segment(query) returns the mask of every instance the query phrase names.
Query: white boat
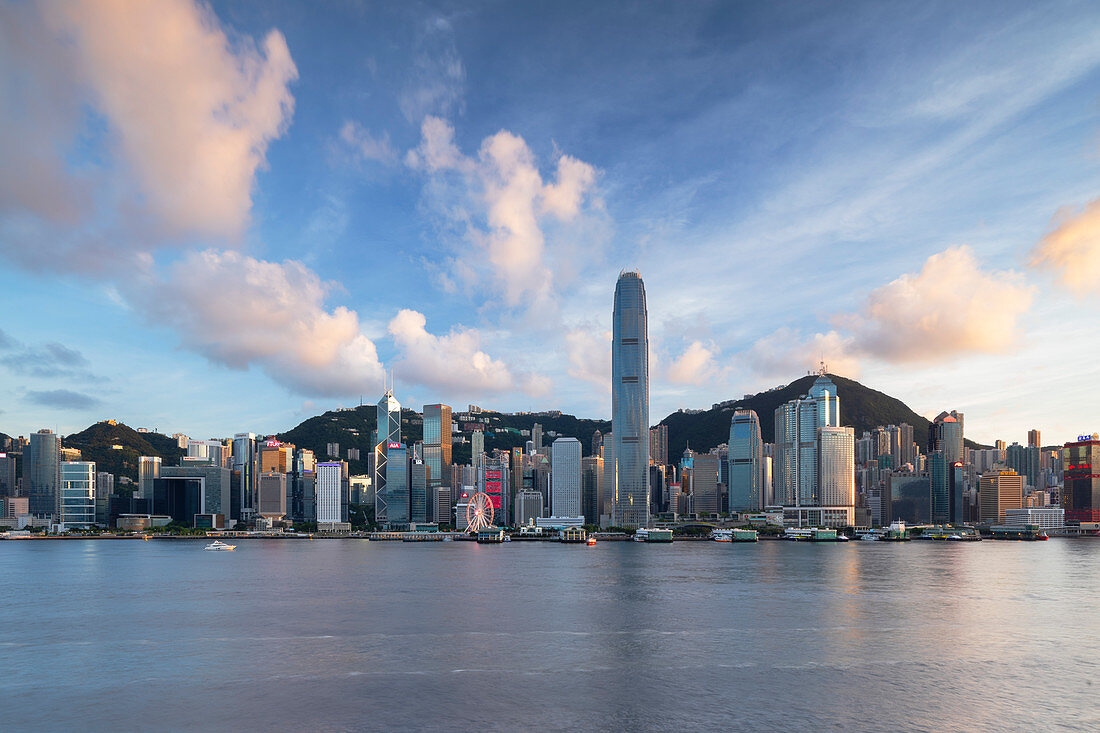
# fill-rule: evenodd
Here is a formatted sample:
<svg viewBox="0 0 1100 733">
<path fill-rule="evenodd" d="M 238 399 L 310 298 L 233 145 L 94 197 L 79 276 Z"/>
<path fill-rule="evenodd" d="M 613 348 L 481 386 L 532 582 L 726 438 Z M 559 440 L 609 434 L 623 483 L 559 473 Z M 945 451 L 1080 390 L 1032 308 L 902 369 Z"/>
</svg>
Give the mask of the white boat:
<svg viewBox="0 0 1100 733">
<path fill-rule="evenodd" d="M 861 540 L 864 541 L 880 541 L 878 534 L 872 531 L 873 532 L 868 532 L 862 535 Z"/>
<path fill-rule="evenodd" d="M 236 545 L 230 545 L 222 543 L 218 540 L 216 540 L 205 547 L 204 550 L 211 551 L 231 551 L 236 549 Z"/>
<path fill-rule="evenodd" d="M 711 532 L 710 538 L 717 542 L 732 542 L 733 533 L 731 529 L 716 529 Z"/>
</svg>

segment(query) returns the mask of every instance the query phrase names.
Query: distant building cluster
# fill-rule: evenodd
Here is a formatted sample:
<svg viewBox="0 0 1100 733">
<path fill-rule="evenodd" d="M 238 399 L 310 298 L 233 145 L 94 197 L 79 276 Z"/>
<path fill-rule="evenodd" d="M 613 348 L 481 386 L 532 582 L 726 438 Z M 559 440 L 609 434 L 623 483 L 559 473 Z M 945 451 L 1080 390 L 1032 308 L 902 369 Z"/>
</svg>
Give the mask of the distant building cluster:
<svg viewBox="0 0 1100 733">
<path fill-rule="evenodd" d="M 886 527 L 899 520 L 910 525 L 972 525 L 1100 529 L 1100 435 L 1083 435 L 1059 448 L 1043 448 L 1038 430 L 1029 431 L 1027 445 L 998 443 L 992 448 L 967 448 L 962 412 L 942 412 L 932 423 L 923 446 L 909 424 L 880 426 L 859 436 L 843 425 L 839 390 L 822 365 L 807 393 L 778 406 L 773 413 L 773 441 L 765 443 L 760 415 L 727 402 L 714 406 L 730 413 L 728 441 L 702 454 L 687 446 L 681 455 L 671 457 L 669 425 L 649 426 L 648 320 L 645 287 L 637 271 L 621 272 L 614 292 L 611 365 L 612 420 L 609 432 L 582 436 L 558 435 L 537 420 L 559 418 L 560 412 L 514 414 L 532 419 L 530 428 L 505 427 L 475 404 L 458 413 L 446 404 L 429 404 L 405 422 L 422 426 L 421 440 L 409 443 L 402 434 L 402 409 L 391 387 L 379 399 L 368 451 L 327 441 L 322 461 L 310 449 L 245 432 L 224 439 L 197 440 L 178 433 L 172 436 L 183 453 L 178 465 L 164 465 L 160 456 L 140 456 L 136 480 L 100 471 L 49 429 L 8 441 L 0 455 L 0 522 L 9 527 L 46 527 L 57 530 L 102 527 L 136 529 L 172 523 L 189 527 L 269 529 L 298 522 L 333 530 L 350 527 L 353 512 L 370 511 L 374 526 L 391 531 L 434 525 L 462 530 L 473 526 L 645 528 L 655 524 L 737 520 L 800 527 Z M 522 447 L 486 449 L 486 435 L 493 429 L 529 438 Z M 470 444 L 470 463 L 454 462 L 453 445 Z M 350 476 L 349 463 L 366 468 L 365 473 Z M 360 429 L 347 428 L 358 441 Z"/>
</svg>

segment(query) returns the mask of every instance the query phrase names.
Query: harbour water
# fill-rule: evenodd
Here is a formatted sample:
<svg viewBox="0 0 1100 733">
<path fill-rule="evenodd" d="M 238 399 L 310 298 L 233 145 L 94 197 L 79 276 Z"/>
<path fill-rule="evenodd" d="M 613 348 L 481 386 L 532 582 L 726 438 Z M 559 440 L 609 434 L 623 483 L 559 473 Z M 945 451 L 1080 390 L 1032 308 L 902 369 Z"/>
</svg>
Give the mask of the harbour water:
<svg viewBox="0 0 1100 733">
<path fill-rule="evenodd" d="M 371 730 L 686 730 L 690 729 L 879 730 L 1098 730 L 1100 721 L 1100 540 L 1056 539 L 1040 543 L 711 543 L 562 545 L 327 541 L 241 541 L 234 553 L 203 553 L 204 540 L 0 542 L 0 725 L 6 730 L 237 730 L 262 729 Z"/>
</svg>

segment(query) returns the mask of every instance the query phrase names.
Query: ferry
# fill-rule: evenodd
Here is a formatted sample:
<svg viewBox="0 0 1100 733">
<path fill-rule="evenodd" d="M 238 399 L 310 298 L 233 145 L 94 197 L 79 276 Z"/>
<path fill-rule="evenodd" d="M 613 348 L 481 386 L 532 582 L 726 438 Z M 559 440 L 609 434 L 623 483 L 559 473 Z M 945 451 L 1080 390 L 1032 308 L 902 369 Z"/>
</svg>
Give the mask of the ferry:
<svg viewBox="0 0 1100 733">
<path fill-rule="evenodd" d="M 673 540 L 673 532 L 671 529 L 655 528 L 640 528 L 635 532 L 634 541 L 638 542 L 661 543 L 671 543 Z"/>
<path fill-rule="evenodd" d="M 234 551 L 237 545 L 230 545 L 222 543 L 217 539 L 210 544 L 204 547 L 204 550 L 211 551 Z"/>
<path fill-rule="evenodd" d="M 714 541 L 721 542 L 758 542 L 758 532 L 752 529 L 738 528 L 733 529 L 716 529 L 711 533 L 711 537 Z"/>
<path fill-rule="evenodd" d="M 835 542 L 839 541 L 836 529 L 808 528 L 798 528 L 790 527 L 785 530 L 785 539 L 792 541 L 831 542 Z M 846 537 L 844 541 L 848 541 Z"/>
<path fill-rule="evenodd" d="M 1048 539 L 1048 535 L 1039 527 L 1035 525 L 1027 525 L 1022 527 L 1014 526 L 994 526 L 990 528 L 991 539 L 998 540 L 1037 541 L 1043 541 Z"/>
</svg>

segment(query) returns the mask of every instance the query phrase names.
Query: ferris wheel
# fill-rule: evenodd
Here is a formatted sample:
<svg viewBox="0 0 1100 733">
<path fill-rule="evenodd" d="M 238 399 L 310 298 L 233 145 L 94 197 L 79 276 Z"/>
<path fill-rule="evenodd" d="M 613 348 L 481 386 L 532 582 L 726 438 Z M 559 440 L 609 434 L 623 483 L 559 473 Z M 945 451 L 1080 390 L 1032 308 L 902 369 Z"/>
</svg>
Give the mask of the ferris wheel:
<svg viewBox="0 0 1100 733">
<path fill-rule="evenodd" d="M 492 525 L 494 517 L 494 509 L 490 498 L 485 492 L 477 492 L 470 497 L 466 510 L 467 527 L 466 532 L 475 533 Z"/>
</svg>

